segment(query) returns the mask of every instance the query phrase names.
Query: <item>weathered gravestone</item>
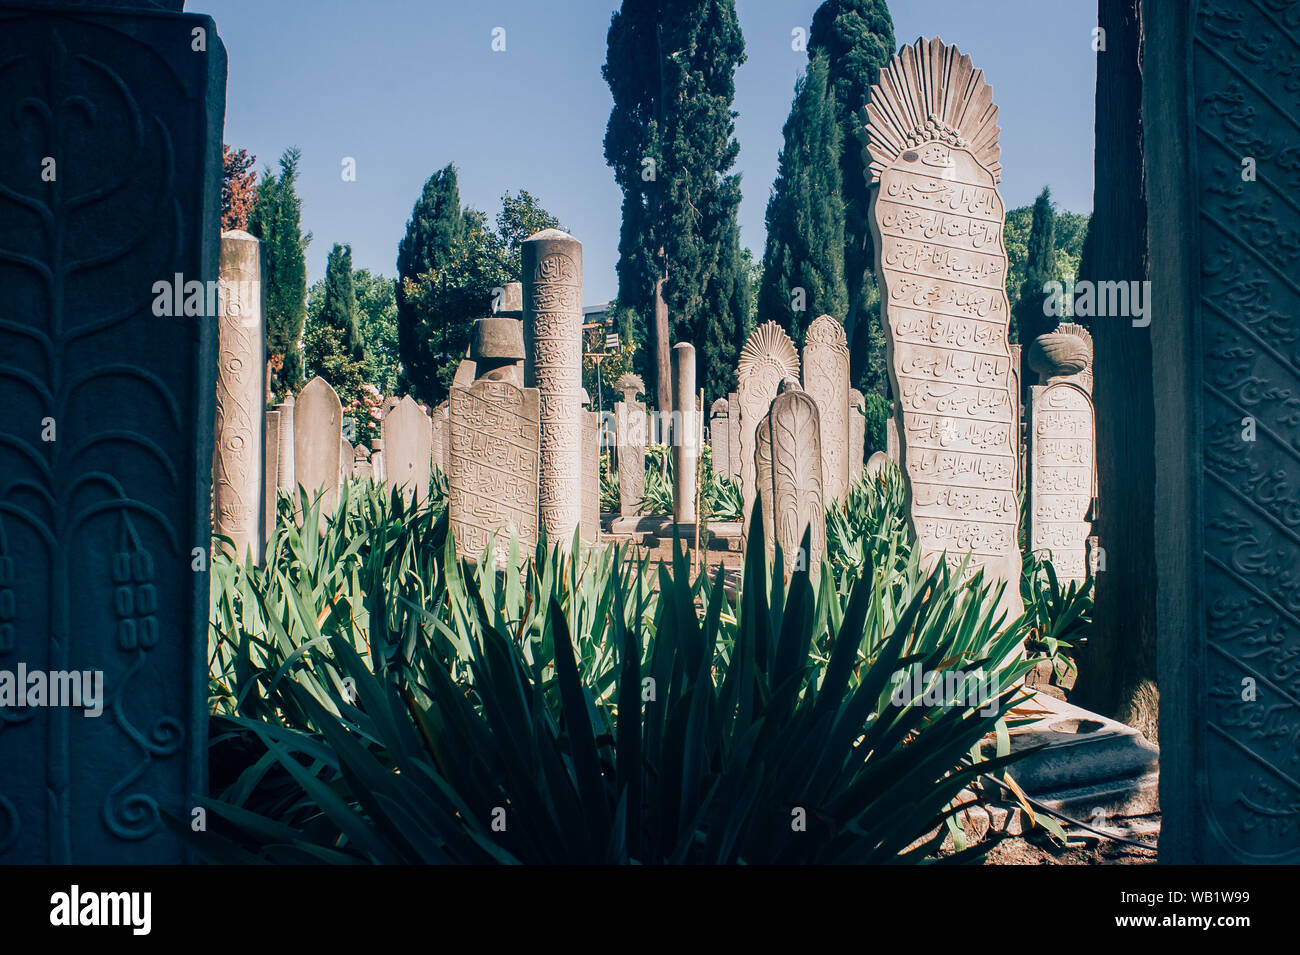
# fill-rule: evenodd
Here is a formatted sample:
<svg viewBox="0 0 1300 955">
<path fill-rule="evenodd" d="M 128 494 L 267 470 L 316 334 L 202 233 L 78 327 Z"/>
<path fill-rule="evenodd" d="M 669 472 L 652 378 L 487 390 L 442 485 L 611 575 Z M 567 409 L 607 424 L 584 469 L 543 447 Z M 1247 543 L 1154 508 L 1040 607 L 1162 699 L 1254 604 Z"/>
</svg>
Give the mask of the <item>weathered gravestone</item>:
<svg viewBox="0 0 1300 955">
<path fill-rule="evenodd" d="M 727 414 L 728 436 L 727 446 L 728 454 L 728 476 L 731 480 L 740 481 L 741 477 L 740 406 L 737 392 L 730 392 L 727 399 Z"/>
<path fill-rule="evenodd" d="M 1021 374 L 1022 344 L 1016 343 L 1009 346 L 1011 355 L 1009 395 L 1012 407 L 1011 417 L 1012 423 L 1012 431 L 1017 451 L 1016 488 L 1018 494 L 1024 490 L 1025 470 L 1027 459 L 1026 442 L 1023 419 Z"/>
<path fill-rule="evenodd" d="M 819 411 L 816 402 L 802 390 L 795 379 L 789 378 L 781 385 L 781 393 L 773 400 L 769 414 L 761 421 L 756 431 L 755 469 L 758 495 L 763 517 L 765 545 L 773 555 L 777 544 L 782 549 L 783 571 L 786 577 L 798 570 L 807 570 L 814 575 L 818 573 L 825 542 L 825 515 L 822 482 Z M 811 531 L 808 553 L 801 551 L 804 534 Z"/>
<path fill-rule="evenodd" d="M 210 17 L 180 13 L 178 0 L 163 9 L 148 5 L 0 4 L 0 670 L 101 677 L 101 714 L 73 705 L 0 708 L 0 863 L 173 864 L 186 859 L 180 841 L 163 827 L 160 810 L 187 820 L 205 790 L 207 759 L 207 608 L 216 352 L 225 53 Z M 205 51 L 192 50 L 195 30 L 204 38 Z"/>
<path fill-rule="evenodd" d="M 421 505 L 427 500 L 432 466 L 432 430 L 430 420 L 410 395 L 403 397 L 395 408 L 381 421 L 384 449 L 385 484 L 390 489 L 400 489 L 405 502 Z"/>
<path fill-rule="evenodd" d="M 446 473 L 449 467 L 450 455 L 450 440 L 449 401 L 444 401 L 434 408 L 431 415 L 432 437 L 433 442 L 432 461 L 434 467 Z"/>
<path fill-rule="evenodd" d="M 354 448 L 353 457 L 353 477 L 364 480 L 373 480 L 373 473 L 370 460 L 370 453 L 361 443 Z"/>
<path fill-rule="evenodd" d="M 280 411 L 268 409 L 265 413 L 264 447 L 265 451 L 262 479 L 263 523 L 265 539 L 269 539 L 275 527 L 277 507 L 278 456 L 280 437 Z"/>
<path fill-rule="evenodd" d="M 524 386 L 537 389 L 540 395 L 540 474 L 539 503 L 541 524 L 550 543 L 568 548 L 581 520 L 581 459 L 582 253 L 581 243 L 561 230 L 547 229 L 532 236 L 522 244 L 524 333 L 526 358 Z"/>
<path fill-rule="evenodd" d="M 295 400 L 292 393 L 287 393 L 283 402 L 276 407 L 279 413 L 278 434 L 278 446 L 276 458 L 276 475 L 275 482 L 278 491 L 285 491 L 296 496 L 296 487 L 294 457 L 295 446 L 294 441 Z"/>
<path fill-rule="evenodd" d="M 997 115 L 990 88 L 968 57 L 937 39 L 919 40 L 893 57 L 872 89 L 866 112 L 868 150 L 873 184 L 871 214 L 889 366 L 896 403 L 901 464 L 910 488 L 910 516 L 924 560 L 931 561 L 945 553 L 953 567 L 970 552 L 973 566 L 1008 582 L 1002 605 L 1012 620 L 1021 612 L 1016 478 L 1017 460 L 1010 393 L 1009 309 L 1005 289 L 1007 261 L 1002 234 L 1004 207 L 996 187 L 1000 177 Z"/>
<path fill-rule="evenodd" d="M 1072 382 L 1056 381 L 1047 385 L 1031 387 L 1029 459 L 1030 491 L 1030 547 L 1033 552 L 1048 551 L 1059 581 L 1083 581 L 1087 576 L 1086 549 L 1091 527 L 1087 519 L 1094 494 L 1093 479 L 1094 415 L 1091 401 L 1086 391 Z"/>
<path fill-rule="evenodd" d="M 807 329 L 802 358 L 803 391 L 817 403 L 821 427 L 821 449 L 823 457 L 823 475 L 822 490 L 827 499 L 844 500 L 849 484 L 849 458 L 850 426 L 848 414 L 849 372 L 849 354 L 843 325 L 830 315 L 822 315 L 813 321 Z"/>
<path fill-rule="evenodd" d="M 299 393 L 294 404 L 294 456 L 295 478 L 299 486 L 306 491 L 309 501 L 319 500 L 322 527 L 324 518 L 333 514 L 337 503 L 340 471 L 340 453 L 342 442 L 342 407 L 336 392 L 324 379 L 315 376 Z"/>
<path fill-rule="evenodd" d="M 672 457 L 673 463 L 674 521 L 678 523 L 693 523 L 696 519 L 696 495 L 700 429 L 696 407 L 695 385 L 696 381 L 695 350 L 691 343 L 679 342 L 672 347 L 671 360 L 673 399 Z"/>
<path fill-rule="evenodd" d="M 768 321 L 754 331 L 742 347 L 737 367 L 737 400 L 740 411 L 740 474 L 743 505 L 743 534 L 747 538 L 751 513 L 756 496 L 756 478 L 755 466 L 756 432 L 759 422 L 766 417 L 784 379 L 799 377 L 799 356 L 787 334 L 774 322 Z"/>
<path fill-rule="evenodd" d="M 342 438 L 340 444 L 340 456 L 339 483 L 341 488 L 352 475 L 352 471 L 354 460 L 354 451 L 353 447 L 346 438 Z"/>
<path fill-rule="evenodd" d="M 848 407 L 849 435 L 849 482 L 851 487 L 860 480 L 863 472 L 865 448 L 865 402 L 863 394 L 856 389 L 850 389 Z"/>
<path fill-rule="evenodd" d="M 729 444 L 730 421 L 726 399 L 720 398 L 711 403 L 709 415 L 709 434 L 711 457 L 714 471 L 724 478 L 731 478 Z"/>
<path fill-rule="evenodd" d="M 384 445 L 382 437 L 375 437 L 370 440 L 371 454 L 371 466 L 373 479 L 378 483 L 384 483 L 386 478 L 383 458 L 384 454 Z"/>
<path fill-rule="evenodd" d="M 582 492 L 581 539 L 590 544 L 598 543 L 600 534 L 600 419 L 599 413 L 583 410 L 582 450 Z"/>
<path fill-rule="evenodd" d="M 1155 511 L 1154 519 L 1159 686 L 1161 863 L 1300 863 L 1300 630 L 1300 332 L 1300 285 L 1296 280 L 1297 237 L 1300 233 L 1300 166 L 1296 163 L 1297 78 L 1300 74 L 1297 6 L 1272 3 L 1144 5 L 1145 61 L 1141 71 L 1153 307 L 1147 312 L 1154 372 Z M 1099 363 L 1099 389 L 1113 381 Z"/>
<path fill-rule="evenodd" d="M 264 369 L 264 319 L 260 240 L 241 230 L 222 234 L 218 291 L 218 347 L 213 484 L 214 533 L 232 539 L 235 556 L 242 562 L 251 551 L 254 561 L 260 563 L 264 537 Z"/>
<path fill-rule="evenodd" d="M 647 412 L 643 403 L 637 401 L 636 396 L 644 391 L 645 385 L 638 375 L 626 373 L 617 380 L 615 387 L 623 396 L 616 406 L 617 455 L 620 496 L 620 515 L 625 518 L 638 516 L 643 508 L 645 485 L 645 451 L 647 436 Z"/>
</svg>

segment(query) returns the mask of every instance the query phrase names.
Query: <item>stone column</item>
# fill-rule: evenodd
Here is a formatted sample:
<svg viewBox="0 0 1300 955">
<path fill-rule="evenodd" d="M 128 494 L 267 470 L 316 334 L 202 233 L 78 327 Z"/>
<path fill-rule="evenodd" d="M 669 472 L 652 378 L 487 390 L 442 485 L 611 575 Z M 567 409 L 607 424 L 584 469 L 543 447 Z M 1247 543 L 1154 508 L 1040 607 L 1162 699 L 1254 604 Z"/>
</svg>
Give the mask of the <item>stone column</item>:
<svg viewBox="0 0 1300 955">
<path fill-rule="evenodd" d="M 674 418 L 672 456 L 674 471 L 674 520 L 678 523 L 693 523 L 696 519 L 696 473 L 699 450 L 698 445 L 700 431 L 696 406 L 696 378 L 695 347 L 682 341 L 673 347 L 671 358 Z"/>
<path fill-rule="evenodd" d="M 241 230 L 222 234 L 218 291 L 218 359 L 216 398 L 213 504 L 215 533 L 232 539 L 237 558 L 242 562 L 250 550 L 256 563 L 263 548 L 263 522 L 264 328 L 260 240 Z"/>
<path fill-rule="evenodd" d="M 264 515 L 263 524 L 263 544 L 271 536 L 276 524 L 278 461 L 280 414 L 278 410 L 272 409 L 265 412 L 265 426 L 263 438 L 264 456 L 262 471 L 262 498 Z"/>
<path fill-rule="evenodd" d="M 539 389 L 540 403 L 539 519 L 549 542 L 569 548 L 581 518 L 581 459 L 582 437 L 581 406 L 582 244 L 562 231 L 548 228 L 530 237 L 522 243 L 523 299 L 525 346 L 525 387 Z"/>
<path fill-rule="evenodd" d="M 648 425 L 646 407 L 635 398 L 644 391 L 644 383 L 636 374 L 626 373 L 619 378 L 615 387 L 623 396 L 616 406 L 617 462 L 620 491 L 620 515 L 624 518 L 634 518 L 641 514 L 644 501 L 645 477 L 645 452 Z"/>
<path fill-rule="evenodd" d="M 296 487 L 295 475 L 294 434 L 295 400 L 292 394 L 288 393 L 282 403 L 276 407 L 279 412 L 279 422 L 276 484 L 278 489 L 294 494 Z"/>
</svg>

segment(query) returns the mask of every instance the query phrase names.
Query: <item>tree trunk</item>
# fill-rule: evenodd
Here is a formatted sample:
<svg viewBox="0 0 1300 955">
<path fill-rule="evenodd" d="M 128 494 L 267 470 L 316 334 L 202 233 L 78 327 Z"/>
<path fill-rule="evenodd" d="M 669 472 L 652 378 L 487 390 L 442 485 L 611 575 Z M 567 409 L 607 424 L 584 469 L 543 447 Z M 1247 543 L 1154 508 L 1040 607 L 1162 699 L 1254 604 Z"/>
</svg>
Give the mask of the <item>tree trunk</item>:
<svg viewBox="0 0 1300 955">
<path fill-rule="evenodd" d="M 1106 568 L 1097 570 L 1093 631 L 1079 659 L 1079 678 L 1071 701 L 1137 728 L 1157 743 L 1158 695 L 1156 680 L 1155 562 L 1152 355 L 1149 328 L 1133 327 L 1130 317 L 1099 317 L 1090 323 L 1095 347 L 1094 365 L 1099 497 L 1094 530 L 1104 554 Z M 1141 281 L 1147 279 L 1146 188 L 1143 174 L 1142 99 L 1142 27 L 1138 0 L 1099 0 L 1099 24 L 1105 31 L 1106 50 L 1098 52 L 1094 211 L 1080 276 L 1093 281 Z"/>
</svg>

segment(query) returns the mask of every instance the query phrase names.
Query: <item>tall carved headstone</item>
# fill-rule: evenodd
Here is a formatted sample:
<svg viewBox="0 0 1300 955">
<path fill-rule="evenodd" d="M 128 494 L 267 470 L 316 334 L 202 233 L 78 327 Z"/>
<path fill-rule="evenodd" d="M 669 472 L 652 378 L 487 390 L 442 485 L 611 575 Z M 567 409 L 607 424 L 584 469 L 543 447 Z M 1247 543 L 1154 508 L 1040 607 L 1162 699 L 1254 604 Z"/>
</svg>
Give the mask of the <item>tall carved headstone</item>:
<svg viewBox="0 0 1300 955">
<path fill-rule="evenodd" d="M 600 531 L 600 418 L 597 412 L 583 410 L 582 448 L 582 491 L 581 540 L 592 545 L 599 541 Z"/>
<path fill-rule="evenodd" d="M 241 563 L 251 550 L 255 562 L 260 562 L 264 533 L 263 429 L 264 425 L 264 324 L 261 241 L 247 232 L 233 231 L 222 234 L 218 294 L 218 364 L 217 371 L 213 491 L 214 533 L 230 538 Z"/>
<path fill-rule="evenodd" d="M 723 478 L 731 478 L 729 445 L 730 431 L 730 423 L 727 400 L 720 397 L 711 404 L 709 415 L 709 437 L 713 470 Z"/>
<path fill-rule="evenodd" d="M 208 570 L 217 345 L 221 167 L 226 55 L 211 18 L 148 5 L 47 3 L 0 3 L 0 670 L 102 674 L 102 715 L 71 706 L 8 708 L 0 718 L 0 863 L 176 864 L 187 858 L 179 840 L 163 826 L 160 809 L 186 819 L 206 788 Z M 205 53 L 191 49 L 195 30 L 205 38 Z"/>
<path fill-rule="evenodd" d="M 384 447 L 385 485 L 391 489 L 401 489 L 402 496 L 409 503 L 413 500 L 418 507 L 428 499 L 430 477 L 433 463 L 432 452 L 432 430 L 430 420 L 410 395 L 402 398 L 397 405 L 381 422 Z"/>
<path fill-rule="evenodd" d="M 849 357 L 845 332 L 841 323 L 830 315 L 822 315 L 813 321 L 807 329 L 802 359 L 803 391 L 817 403 L 821 427 L 821 449 L 823 457 L 823 493 L 827 499 L 844 500 L 849 484 L 849 419 L 848 415 Z"/>
<path fill-rule="evenodd" d="M 1145 61 L 1141 68 L 1152 295 L 1145 317 L 1104 319 L 1150 335 L 1154 377 L 1154 527 L 1156 587 L 1159 694 L 1161 862 L 1220 865 L 1300 863 L 1300 775 L 1295 742 L 1300 735 L 1300 455 L 1300 330 L 1300 285 L 1296 280 L 1296 237 L 1300 235 L 1300 172 L 1295 161 L 1297 100 L 1294 80 L 1300 73 L 1295 4 L 1143 4 Z M 1115 381 L 1099 350 L 1098 391 Z M 1114 513 L 1123 507 L 1104 486 L 1103 510 Z"/>
<path fill-rule="evenodd" d="M 849 486 L 855 485 L 862 478 L 865 450 L 865 403 L 863 394 L 856 389 L 850 389 L 848 407 L 849 433 Z"/>
<path fill-rule="evenodd" d="M 450 400 L 450 424 L 449 517 L 459 554 L 476 560 L 486 550 L 490 536 L 496 534 L 496 559 L 501 562 L 508 555 L 511 536 L 516 536 L 523 554 L 536 547 L 538 536 L 539 443 L 540 397 L 537 389 L 521 388 L 510 381 L 480 378 L 467 389 L 453 387 Z"/>
<path fill-rule="evenodd" d="M 672 449 L 674 494 L 674 520 L 678 523 L 693 523 L 696 518 L 697 465 L 699 452 L 698 444 L 700 431 L 695 391 L 696 382 L 695 349 L 690 343 L 680 342 L 673 346 L 671 356 L 674 420 Z"/>
<path fill-rule="evenodd" d="M 755 471 L 765 531 L 765 544 L 774 554 L 774 544 L 779 544 L 783 553 L 784 572 L 787 577 L 797 569 L 806 569 L 816 577 L 825 545 L 825 517 L 822 478 L 819 411 L 817 403 L 801 389 L 794 378 L 785 381 L 769 412 L 756 431 Z M 800 554 L 803 536 L 811 529 L 809 553 Z"/>
<path fill-rule="evenodd" d="M 617 380 L 615 387 L 623 396 L 616 406 L 617 455 L 620 496 L 620 513 L 622 517 L 634 517 L 642 512 L 645 488 L 645 452 L 648 425 L 645 405 L 637 400 L 637 395 L 643 393 L 645 386 L 640 377 L 627 372 Z"/>
<path fill-rule="evenodd" d="M 937 39 L 919 40 L 893 57 L 872 89 L 866 112 L 867 142 L 873 184 L 871 215 L 890 377 L 896 402 L 902 468 L 909 487 L 910 517 L 925 561 L 946 553 L 952 566 L 971 552 L 973 566 L 1008 582 L 1002 605 L 1012 619 L 1021 613 L 1016 476 L 1017 462 L 1010 391 L 1009 308 L 1005 288 L 1007 260 L 1002 234 L 1005 210 L 997 189 L 1000 173 L 997 115 L 990 88 L 968 57 Z"/>
<path fill-rule="evenodd" d="M 581 469 L 582 245 L 563 231 L 548 228 L 532 236 L 522 244 L 524 334 L 525 342 L 525 387 L 537 389 L 540 395 L 540 520 L 550 543 L 568 547 L 581 518 Z"/>
<path fill-rule="evenodd" d="M 320 499 L 320 515 L 322 519 L 333 514 L 337 503 L 342 439 L 342 407 L 336 392 L 326 381 L 318 376 L 307 383 L 297 396 L 294 407 L 294 456 L 295 478 L 299 486 L 306 491 L 309 501 Z"/>
<path fill-rule="evenodd" d="M 275 527 L 277 508 L 278 457 L 280 440 L 280 410 L 267 410 L 264 416 L 265 421 L 264 440 L 265 457 L 263 462 L 262 487 L 264 541 L 269 539 Z"/>
<path fill-rule="evenodd" d="M 1016 343 L 1009 346 L 1011 357 L 1009 394 L 1012 407 L 1012 432 L 1017 455 L 1016 484 L 1017 494 L 1024 490 L 1027 451 L 1023 420 L 1021 372 L 1022 364 L 1022 344 Z"/>
<path fill-rule="evenodd" d="M 740 473 L 743 504 L 743 533 L 747 535 L 751 512 L 756 496 L 755 452 L 756 446 L 756 430 L 760 421 L 766 417 L 784 379 L 799 377 L 799 356 L 787 334 L 774 322 L 768 321 L 754 331 L 742 347 L 737 367 L 737 399 L 740 411 Z"/>
</svg>

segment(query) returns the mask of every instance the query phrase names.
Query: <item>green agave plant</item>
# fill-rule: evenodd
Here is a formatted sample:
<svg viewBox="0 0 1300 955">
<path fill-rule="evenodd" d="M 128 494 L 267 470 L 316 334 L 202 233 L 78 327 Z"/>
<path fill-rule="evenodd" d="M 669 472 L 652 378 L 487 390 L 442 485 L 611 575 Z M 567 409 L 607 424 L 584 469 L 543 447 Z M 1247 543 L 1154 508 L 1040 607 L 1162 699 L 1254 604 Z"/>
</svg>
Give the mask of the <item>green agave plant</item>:
<svg viewBox="0 0 1300 955">
<path fill-rule="evenodd" d="M 669 568 L 627 561 L 619 547 L 579 554 L 540 543 L 532 556 L 512 548 L 503 570 L 492 560 L 457 559 L 439 502 L 415 510 L 370 488 L 345 495 L 322 536 L 308 501 L 301 522 L 271 539 L 264 569 L 221 561 L 213 600 L 214 701 L 212 822 L 203 834 L 175 827 L 213 861 L 458 862 L 886 862 L 930 860 L 951 833 L 957 861 L 978 857 L 992 842 L 965 849 L 956 798 L 1010 763 L 1008 734 L 1017 681 L 1031 664 L 1015 655 L 1026 634 L 1027 616 L 1007 627 L 995 612 L 1001 588 L 941 567 L 926 575 L 894 548 L 866 547 L 860 563 L 836 573 L 829 562 L 785 581 L 773 575 L 761 547 L 747 553 L 738 603 L 729 602 L 721 578 L 692 577 L 684 551 Z M 923 687 L 898 680 L 915 666 L 925 675 Z M 995 738 L 997 757 L 982 759 L 981 741 Z M 973 689 L 995 689 L 976 707 Z"/>
</svg>

